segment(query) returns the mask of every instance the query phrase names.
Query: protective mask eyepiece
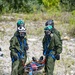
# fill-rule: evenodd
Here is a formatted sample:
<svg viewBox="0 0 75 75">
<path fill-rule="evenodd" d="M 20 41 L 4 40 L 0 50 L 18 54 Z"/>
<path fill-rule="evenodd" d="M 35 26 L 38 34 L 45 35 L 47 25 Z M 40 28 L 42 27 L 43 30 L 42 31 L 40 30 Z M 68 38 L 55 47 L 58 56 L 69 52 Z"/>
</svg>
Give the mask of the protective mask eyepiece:
<svg viewBox="0 0 75 75">
<path fill-rule="evenodd" d="M 26 31 L 25 27 L 18 27 L 19 36 L 22 37 L 24 37 L 26 35 Z"/>
</svg>

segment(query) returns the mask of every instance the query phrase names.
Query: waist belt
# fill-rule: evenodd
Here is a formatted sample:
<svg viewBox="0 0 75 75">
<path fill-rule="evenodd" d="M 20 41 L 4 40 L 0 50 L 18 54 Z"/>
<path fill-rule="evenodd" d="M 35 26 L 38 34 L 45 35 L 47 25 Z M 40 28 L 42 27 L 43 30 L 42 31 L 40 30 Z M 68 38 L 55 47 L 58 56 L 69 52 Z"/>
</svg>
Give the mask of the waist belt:
<svg viewBox="0 0 75 75">
<path fill-rule="evenodd" d="M 18 57 L 14 57 L 16 56 L 12 57 L 12 62 L 16 61 L 18 59 L 23 59 L 25 54 L 25 52 L 20 52 L 15 49 L 14 48 L 15 51 L 18 55 Z"/>
<path fill-rule="evenodd" d="M 53 53 L 52 54 L 53 50 L 50 50 L 49 54 L 47 54 L 47 56 L 51 56 L 54 60 L 56 59 Z"/>
</svg>

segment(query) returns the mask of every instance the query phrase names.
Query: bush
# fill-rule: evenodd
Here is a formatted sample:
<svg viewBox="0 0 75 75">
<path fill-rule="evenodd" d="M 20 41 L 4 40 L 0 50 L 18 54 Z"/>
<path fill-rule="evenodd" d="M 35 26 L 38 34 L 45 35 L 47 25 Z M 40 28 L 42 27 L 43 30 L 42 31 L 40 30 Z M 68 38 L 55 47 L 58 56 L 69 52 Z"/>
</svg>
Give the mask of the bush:
<svg viewBox="0 0 75 75">
<path fill-rule="evenodd" d="M 60 0 L 60 5 L 63 11 L 71 11 L 75 10 L 75 1 L 73 0 Z"/>
<path fill-rule="evenodd" d="M 73 10 L 72 15 L 69 20 L 69 23 L 68 32 L 70 35 L 75 37 L 75 10 L 74 12 Z"/>
</svg>

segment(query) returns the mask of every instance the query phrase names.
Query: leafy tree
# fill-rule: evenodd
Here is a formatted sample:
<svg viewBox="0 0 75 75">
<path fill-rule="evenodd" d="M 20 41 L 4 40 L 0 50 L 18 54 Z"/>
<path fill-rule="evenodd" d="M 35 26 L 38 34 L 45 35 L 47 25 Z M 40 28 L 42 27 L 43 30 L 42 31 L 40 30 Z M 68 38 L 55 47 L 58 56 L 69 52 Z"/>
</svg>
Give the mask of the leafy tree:
<svg viewBox="0 0 75 75">
<path fill-rule="evenodd" d="M 53 7 L 53 6 L 58 7 L 60 1 L 58 0 L 42 0 L 43 3 L 46 8 L 49 9 Z"/>
<path fill-rule="evenodd" d="M 3 4 L 2 0 L 0 0 L 0 12 L 2 12 Z"/>
<path fill-rule="evenodd" d="M 61 5 L 62 9 L 67 11 L 71 11 L 75 10 L 75 0 L 60 0 Z"/>
<path fill-rule="evenodd" d="M 31 13 L 41 11 L 43 12 L 44 11 L 49 10 L 53 8 L 54 8 L 58 9 L 61 5 L 62 9 L 62 10 L 66 11 L 70 11 L 75 10 L 75 1 L 73 0 L 0 0 L 0 12 L 18 12 L 16 13 L 20 12 Z M 60 5 L 59 6 L 59 4 L 60 4 Z M 45 9 L 46 9 L 47 10 L 45 10 Z M 39 11 L 37 11 L 37 10 L 38 10 Z"/>
<path fill-rule="evenodd" d="M 42 4 L 43 3 L 42 0 L 38 0 L 39 4 Z"/>
<path fill-rule="evenodd" d="M 12 8 L 12 12 L 25 12 L 29 13 L 34 12 L 38 10 L 38 12 L 41 8 L 40 9 L 41 4 L 41 0 L 6 0 L 9 4 L 10 7 L 9 8 L 10 11 Z"/>
</svg>

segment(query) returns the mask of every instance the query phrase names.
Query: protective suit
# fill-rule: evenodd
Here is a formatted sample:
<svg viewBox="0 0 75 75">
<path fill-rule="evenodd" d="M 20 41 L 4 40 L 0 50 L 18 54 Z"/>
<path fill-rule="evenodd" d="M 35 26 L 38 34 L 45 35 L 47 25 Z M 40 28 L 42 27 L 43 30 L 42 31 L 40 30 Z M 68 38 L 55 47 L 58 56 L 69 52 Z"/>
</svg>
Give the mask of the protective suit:
<svg viewBox="0 0 75 75">
<path fill-rule="evenodd" d="M 46 26 L 44 30 L 46 31 L 45 34 L 44 38 L 43 39 L 43 43 L 42 41 L 43 45 L 43 54 L 44 54 L 46 59 L 45 68 L 46 75 L 53 75 L 54 65 L 55 65 L 55 61 L 60 59 L 60 54 L 62 51 L 62 46 L 60 41 L 58 37 L 55 33 L 52 33 L 52 27 L 50 26 Z"/>
<path fill-rule="evenodd" d="M 23 75 L 24 71 L 24 66 L 27 58 L 27 54 L 26 51 L 28 50 L 28 46 L 27 41 L 25 28 L 23 27 L 18 27 L 17 31 L 16 32 L 13 37 L 12 37 L 10 41 L 10 45 L 9 50 L 10 48 L 10 54 L 12 62 L 12 70 L 11 75 Z"/>
</svg>

